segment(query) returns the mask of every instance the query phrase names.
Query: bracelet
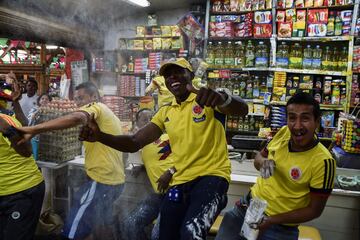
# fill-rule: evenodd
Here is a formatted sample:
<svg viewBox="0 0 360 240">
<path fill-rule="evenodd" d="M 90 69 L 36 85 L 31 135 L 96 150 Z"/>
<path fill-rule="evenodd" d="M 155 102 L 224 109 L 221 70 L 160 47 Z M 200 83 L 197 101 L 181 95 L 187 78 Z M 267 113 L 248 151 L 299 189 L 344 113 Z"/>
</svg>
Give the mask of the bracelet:
<svg viewBox="0 0 360 240">
<path fill-rule="evenodd" d="M 10 127 L 6 129 L 6 130 L 3 134 L 3 136 L 9 139 L 17 135 L 18 133 L 17 129 L 15 127 L 11 126 Z"/>
<path fill-rule="evenodd" d="M 175 169 L 171 167 L 171 168 L 168 169 L 168 170 L 172 176 L 173 175 L 174 175 L 176 171 Z"/>
<path fill-rule="evenodd" d="M 220 92 L 223 93 L 226 95 L 226 99 L 224 103 L 223 104 L 218 106 L 220 108 L 224 108 L 228 106 L 232 101 L 232 97 L 228 94 L 225 92 Z"/>
</svg>

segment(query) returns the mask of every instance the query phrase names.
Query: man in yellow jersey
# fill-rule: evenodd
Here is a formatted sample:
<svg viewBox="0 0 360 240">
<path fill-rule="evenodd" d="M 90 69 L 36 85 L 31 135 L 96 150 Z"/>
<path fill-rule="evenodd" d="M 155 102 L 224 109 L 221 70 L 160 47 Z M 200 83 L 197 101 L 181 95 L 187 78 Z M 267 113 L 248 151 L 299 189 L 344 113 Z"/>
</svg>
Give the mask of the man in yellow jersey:
<svg viewBox="0 0 360 240">
<path fill-rule="evenodd" d="M 244 239 L 239 234 L 243 223 L 247 205 L 251 197 L 267 200 L 267 207 L 265 211 L 265 216 L 259 225 L 260 235 L 258 239 L 265 240 L 275 239 L 288 240 L 298 240 L 298 224 L 312 220 L 320 216 L 332 191 L 334 180 L 336 164 L 330 153 L 319 141 L 315 132 L 320 120 L 320 108 L 318 102 L 308 93 L 296 93 L 286 104 L 287 118 L 287 125 L 279 131 L 262 151 L 257 154 L 254 164 L 261 174 L 256 183 L 251 189 L 249 196 L 225 214 L 216 239 L 221 240 L 233 240 Z"/>
<path fill-rule="evenodd" d="M 162 134 L 160 138 L 153 142 L 147 145 L 141 149 L 141 156 L 149 179 L 154 191 L 148 194 L 123 221 L 121 225 L 122 229 L 122 233 L 124 240 L 143 240 L 150 239 L 146 233 L 145 228 L 152 224 L 159 214 L 162 200 L 164 195 L 159 192 L 158 187 L 158 183 L 160 178 L 169 168 L 173 167 L 173 162 L 171 158 L 171 149 L 168 134 Z M 139 129 L 143 127 L 150 122 L 153 112 L 149 109 L 140 109 L 136 115 L 136 128 Z M 159 230 L 158 227 L 158 219 L 157 223 L 153 230 L 151 239 L 154 240 L 158 239 Z"/>
<path fill-rule="evenodd" d="M 228 157 L 227 146 L 225 134 L 225 119 L 227 114 L 243 116 L 247 114 L 248 108 L 246 103 L 238 97 L 232 96 L 226 92 L 203 88 L 196 90 L 192 86 L 191 82 L 194 77 L 192 67 L 185 59 L 181 58 L 174 61 L 163 64 L 158 73 L 164 77 L 166 86 L 175 97 L 171 104 L 163 106 L 155 115 L 149 124 L 130 136 L 119 135 L 117 136 L 101 132 L 94 121 L 89 121 L 88 126 L 82 130 L 82 137 L 90 141 L 97 141 L 124 152 L 134 152 L 159 138 L 164 132 L 168 134 L 172 150 L 172 157 L 175 167 L 168 170 L 164 174 L 171 187 L 167 191 L 160 211 L 160 240 L 177 240 L 206 239 L 207 234 L 216 217 L 226 205 L 227 199 L 226 195 L 230 178 L 231 167 Z"/>
<path fill-rule="evenodd" d="M 146 94 L 150 94 L 156 90 L 157 90 L 158 94 L 158 108 L 159 108 L 166 104 L 171 103 L 174 98 L 174 96 L 167 88 L 165 84 L 165 80 L 163 76 L 157 76 L 153 78 L 151 82 L 148 86 L 145 91 Z"/>
<path fill-rule="evenodd" d="M 35 231 L 39 218 L 45 191 L 45 186 L 43 178 L 31 154 L 31 147 L 28 141 L 18 145 L 17 141 L 22 138 L 16 128 L 22 126 L 16 118 L 0 113 L 0 240 L 32 240 L 34 236 Z"/>
<path fill-rule="evenodd" d="M 88 180 L 75 195 L 75 206 L 71 209 L 65 224 L 64 232 L 64 236 L 70 239 L 84 239 L 91 236 L 95 239 L 114 239 L 112 225 L 114 219 L 112 206 L 114 202 L 120 195 L 123 189 L 123 185 L 125 180 L 122 153 L 116 150 L 99 143 L 84 142 L 85 150 L 85 167 Z M 77 86 L 74 97 L 75 101 L 80 108 L 80 110 L 65 116 L 33 126 L 19 129 L 25 133 L 23 140 L 27 140 L 37 134 L 48 131 L 70 128 L 87 122 L 89 114 L 92 114 L 96 122 L 102 131 L 109 133 L 118 134 L 122 134 L 120 121 L 108 107 L 98 101 L 99 95 L 98 90 L 95 85 L 90 82 L 86 82 Z"/>
</svg>

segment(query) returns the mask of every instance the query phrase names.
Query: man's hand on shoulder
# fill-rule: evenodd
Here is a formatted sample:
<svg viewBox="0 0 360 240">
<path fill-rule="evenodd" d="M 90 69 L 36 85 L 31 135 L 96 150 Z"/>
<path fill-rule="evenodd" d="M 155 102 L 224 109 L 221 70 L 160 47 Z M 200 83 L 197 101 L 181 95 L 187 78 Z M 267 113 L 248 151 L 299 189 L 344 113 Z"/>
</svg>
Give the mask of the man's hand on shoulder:
<svg viewBox="0 0 360 240">
<path fill-rule="evenodd" d="M 86 125 L 82 127 L 79 136 L 79 140 L 82 141 L 94 142 L 99 141 L 101 132 L 94 118 L 94 113 L 92 113 L 89 117 Z"/>
</svg>

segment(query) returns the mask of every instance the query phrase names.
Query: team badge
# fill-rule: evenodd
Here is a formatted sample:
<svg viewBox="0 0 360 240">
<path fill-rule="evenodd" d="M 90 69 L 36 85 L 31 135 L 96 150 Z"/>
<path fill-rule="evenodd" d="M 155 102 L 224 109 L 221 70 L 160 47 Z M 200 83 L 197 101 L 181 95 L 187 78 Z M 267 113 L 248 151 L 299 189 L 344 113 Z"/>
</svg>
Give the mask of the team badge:
<svg viewBox="0 0 360 240">
<path fill-rule="evenodd" d="M 294 180 L 299 180 L 301 178 L 302 174 L 301 169 L 297 167 L 293 167 L 290 169 L 290 173 L 289 173 L 291 178 Z"/>
<path fill-rule="evenodd" d="M 20 218 L 21 214 L 19 213 L 21 212 L 16 211 L 12 212 L 11 216 L 12 218 L 12 219 L 16 220 Z"/>
<path fill-rule="evenodd" d="M 200 115 L 201 113 L 202 115 L 203 109 L 201 106 L 197 105 L 194 105 L 196 106 L 193 106 L 192 113 L 196 116 Z"/>
</svg>

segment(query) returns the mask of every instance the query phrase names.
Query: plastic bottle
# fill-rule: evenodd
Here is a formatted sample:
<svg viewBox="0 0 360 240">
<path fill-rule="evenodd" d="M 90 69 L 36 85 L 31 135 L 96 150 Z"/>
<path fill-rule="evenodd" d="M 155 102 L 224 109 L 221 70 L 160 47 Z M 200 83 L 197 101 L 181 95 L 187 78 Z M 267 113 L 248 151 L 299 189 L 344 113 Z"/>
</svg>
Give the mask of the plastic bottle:
<svg viewBox="0 0 360 240">
<path fill-rule="evenodd" d="M 269 61 L 267 46 L 263 44 L 265 43 L 261 41 L 260 41 L 258 45 L 256 46 L 255 57 L 255 67 L 264 68 L 268 67 L 268 59 Z"/>
<path fill-rule="evenodd" d="M 259 81 L 259 77 L 257 76 L 255 76 L 253 82 L 253 98 L 258 99 L 260 95 Z"/>
<path fill-rule="evenodd" d="M 326 35 L 329 36 L 334 36 L 335 32 L 335 21 L 334 12 L 332 11 L 330 11 L 329 18 L 328 17 L 327 31 Z"/>
<path fill-rule="evenodd" d="M 248 67 L 254 67 L 255 54 L 254 47 L 251 41 L 248 41 L 246 48 L 245 56 L 246 58 L 246 62 L 245 66 Z"/>
<path fill-rule="evenodd" d="M 340 36 L 342 33 L 342 22 L 340 14 L 340 13 L 339 11 L 336 15 L 335 22 L 335 26 L 334 35 L 336 36 Z"/>
<path fill-rule="evenodd" d="M 338 66 L 339 54 L 340 54 L 336 47 L 334 47 L 334 49 L 331 55 L 330 69 L 335 71 L 338 70 Z"/>
<path fill-rule="evenodd" d="M 298 44 L 300 43 L 296 43 L 292 46 L 289 59 L 289 66 L 290 68 L 301 69 L 302 67 L 302 58 L 303 60 L 302 51 L 302 47 Z"/>
<path fill-rule="evenodd" d="M 232 94 L 235 96 L 239 96 L 240 94 L 240 89 L 239 89 L 240 87 L 239 80 L 238 78 L 234 78 L 232 88 Z"/>
<path fill-rule="evenodd" d="M 343 47 L 338 60 L 338 70 L 341 71 L 347 71 L 348 61 L 348 54 L 347 47 Z"/>
<path fill-rule="evenodd" d="M 241 41 L 235 43 L 235 67 L 238 68 L 243 68 L 245 65 L 245 51 L 244 46 Z"/>
<path fill-rule="evenodd" d="M 322 56 L 322 60 L 321 67 L 322 70 L 330 70 L 331 66 L 331 52 L 329 46 L 326 46 L 325 50 Z"/>
<path fill-rule="evenodd" d="M 225 51 L 224 58 L 224 67 L 227 68 L 234 68 L 235 65 L 234 50 L 231 42 L 229 41 L 227 44 Z"/>
<path fill-rule="evenodd" d="M 303 69 L 311 69 L 312 67 L 312 62 L 313 56 L 312 58 L 313 52 L 310 45 L 306 45 L 308 46 L 304 49 L 304 53 L 303 56 L 304 54 L 302 65 L 303 65 Z"/>
<path fill-rule="evenodd" d="M 284 42 L 282 42 L 278 49 L 276 57 L 276 66 L 282 68 L 288 68 L 289 66 L 289 46 Z"/>
<path fill-rule="evenodd" d="M 209 42 L 209 44 L 207 50 L 206 62 L 209 66 L 210 68 L 213 67 L 214 67 L 214 63 L 215 57 L 214 47 L 212 43 L 213 42 Z"/>
<path fill-rule="evenodd" d="M 316 45 L 316 47 L 313 51 L 312 68 L 313 69 L 321 69 L 322 50 L 319 45 Z"/>
<path fill-rule="evenodd" d="M 250 79 L 249 78 L 246 84 L 246 98 L 248 99 L 252 99 L 253 97 L 253 81 Z"/>
<path fill-rule="evenodd" d="M 214 61 L 215 67 L 220 68 L 222 68 L 224 64 L 224 54 L 222 46 L 222 43 L 220 42 L 219 41 L 215 51 L 215 57 Z"/>
</svg>

